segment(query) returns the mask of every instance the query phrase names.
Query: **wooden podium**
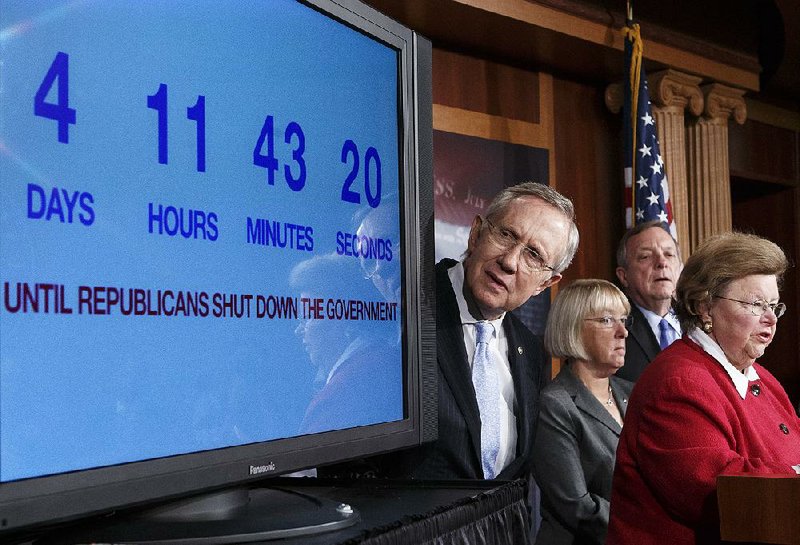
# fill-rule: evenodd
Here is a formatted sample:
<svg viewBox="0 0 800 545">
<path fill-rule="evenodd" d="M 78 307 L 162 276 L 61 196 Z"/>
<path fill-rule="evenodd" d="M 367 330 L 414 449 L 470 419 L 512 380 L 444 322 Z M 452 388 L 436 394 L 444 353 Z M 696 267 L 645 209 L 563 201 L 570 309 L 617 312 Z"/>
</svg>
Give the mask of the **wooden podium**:
<svg viewBox="0 0 800 545">
<path fill-rule="evenodd" d="M 737 475 L 717 477 L 717 494 L 719 506 L 721 537 L 725 541 L 800 545 L 800 477 L 788 475 Z"/>
</svg>

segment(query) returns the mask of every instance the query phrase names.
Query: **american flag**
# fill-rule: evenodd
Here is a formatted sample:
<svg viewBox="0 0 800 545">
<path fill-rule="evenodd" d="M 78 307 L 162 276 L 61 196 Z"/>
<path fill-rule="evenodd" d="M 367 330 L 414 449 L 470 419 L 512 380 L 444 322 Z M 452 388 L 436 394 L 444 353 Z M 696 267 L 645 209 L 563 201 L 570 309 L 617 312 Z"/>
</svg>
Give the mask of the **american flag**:
<svg viewBox="0 0 800 545">
<path fill-rule="evenodd" d="M 624 130 L 626 223 L 628 228 L 636 224 L 654 220 L 659 220 L 668 226 L 674 238 L 677 238 L 664 163 L 658 142 L 655 121 L 652 115 L 645 72 L 642 66 L 642 53 L 643 47 L 638 24 L 630 24 L 624 29 L 625 37 L 625 72 L 629 79 L 624 86 Z"/>
</svg>

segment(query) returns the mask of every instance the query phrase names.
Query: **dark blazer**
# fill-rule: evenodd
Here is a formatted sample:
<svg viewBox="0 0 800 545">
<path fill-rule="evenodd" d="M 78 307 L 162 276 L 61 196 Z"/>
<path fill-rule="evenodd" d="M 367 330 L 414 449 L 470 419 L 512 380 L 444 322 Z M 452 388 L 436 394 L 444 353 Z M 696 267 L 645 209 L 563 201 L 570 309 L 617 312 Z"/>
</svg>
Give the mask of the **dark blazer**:
<svg viewBox="0 0 800 545">
<path fill-rule="evenodd" d="M 616 376 L 633 382 L 637 380 L 646 367 L 656 356 L 660 351 L 659 342 L 639 308 L 629 299 L 631 307 L 631 314 L 634 320 L 626 340 L 625 366 L 617 372 Z"/>
<path fill-rule="evenodd" d="M 540 412 L 533 452 L 534 475 L 542 493 L 542 523 L 535 543 L 543 545 L 604 544 L 609 518 L 609 504 L 616 449 L 622 428 L 578 378 L 574 376 L 569 367 L 564 366 L 553 382 L 542 391 Z M 613 394 L 623 418 L 633 383 L 611 376 L 611 386 Z"/>
<path fill-rule="evenodd" d="M 399 476 L 423 479 L 483 479 L 480 458 L 480 416 L 463 338 L 463 333 L 457 301 L 447 271 L 457 263 L 447 258 L 436 265 L 436 285 L 437 315 L 436 319 L 438 375 L 438 441 L 402 453 L 401 460 L 395 460 L 395 470 L 400 472 Z M 498 475 L 496 479 L 510 479 L 528 476 L 538 408 L 539 391 L 543 385 L 544 351 L 541 341 L 518 318 L 507 312 L 502 324 L 508 339 L 510 368 L 513 379 L 516 399 L 515 411 L 518 433 L 516 458 Z"/>
</svg>

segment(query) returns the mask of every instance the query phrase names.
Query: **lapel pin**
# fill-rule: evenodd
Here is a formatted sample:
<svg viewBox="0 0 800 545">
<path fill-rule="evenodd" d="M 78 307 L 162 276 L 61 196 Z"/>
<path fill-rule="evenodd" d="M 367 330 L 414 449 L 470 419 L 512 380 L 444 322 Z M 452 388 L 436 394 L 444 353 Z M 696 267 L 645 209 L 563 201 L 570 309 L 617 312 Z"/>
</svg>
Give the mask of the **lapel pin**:
<svg viewBox="0 0 800 545">
<path fill-rule="evenodd" d="M 520 346 L 517 348 L 518 354 L 522 355 L 523 353 L 523 348 Z"/>
</svg>

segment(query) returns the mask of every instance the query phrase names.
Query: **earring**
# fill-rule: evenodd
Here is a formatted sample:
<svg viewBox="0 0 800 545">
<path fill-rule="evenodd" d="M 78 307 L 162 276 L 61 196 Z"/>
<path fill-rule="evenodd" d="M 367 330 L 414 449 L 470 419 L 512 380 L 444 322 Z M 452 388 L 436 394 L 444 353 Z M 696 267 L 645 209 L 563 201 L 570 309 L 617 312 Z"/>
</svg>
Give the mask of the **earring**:
<svg viewBox="0 0 800 545">
<path fill-rule="evenodd" d="M 711 320 L 709 318 L 709 320 L 702 323 L 702 329 L 706 334 L 710 334 L 713 330 L 713 324 Z"/>
</svg>

